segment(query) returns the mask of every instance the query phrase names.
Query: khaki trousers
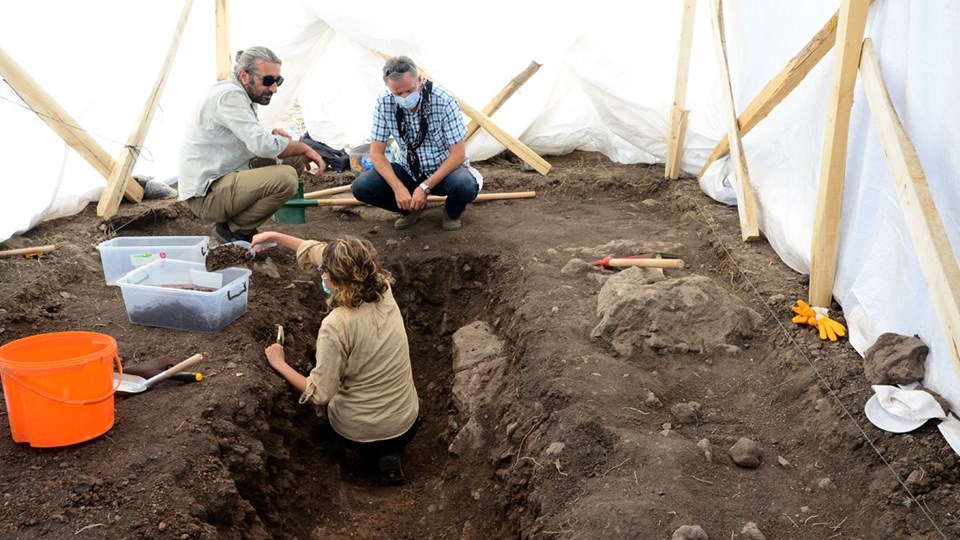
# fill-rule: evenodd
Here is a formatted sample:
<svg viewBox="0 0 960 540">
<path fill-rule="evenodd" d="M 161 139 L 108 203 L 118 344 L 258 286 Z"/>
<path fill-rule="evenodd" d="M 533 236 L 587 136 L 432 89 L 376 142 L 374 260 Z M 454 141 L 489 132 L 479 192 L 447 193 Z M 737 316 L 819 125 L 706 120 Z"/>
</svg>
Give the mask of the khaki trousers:
<svg viewBox="0 0 960 540">
<path fill-rule="evenodd" d="M 297 192 L 299 175 L 305 169 L 302 160 L 298 157 L 284 160 L 284 164 L 277 165 L 275 160 L 259 158 L 252 163 L 253 169 L 229 173 L 214 181 L 205 196 L 190 198 L 184 202 L 192 212 L 205 221 L 215 223 L 227 223 L 231 231 L 248 234 L 265 222 L 288 200 Z"/>
</svg>

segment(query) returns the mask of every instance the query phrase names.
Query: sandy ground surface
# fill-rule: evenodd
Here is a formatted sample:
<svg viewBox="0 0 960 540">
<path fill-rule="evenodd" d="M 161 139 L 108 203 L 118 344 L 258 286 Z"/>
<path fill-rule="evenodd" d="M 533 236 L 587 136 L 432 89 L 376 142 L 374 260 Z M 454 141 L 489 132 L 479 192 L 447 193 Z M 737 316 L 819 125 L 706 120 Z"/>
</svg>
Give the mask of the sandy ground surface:
<svg viewBox="0 0 960 540">
<path fill-rule="evenodd" d="M 304 373 L 314 363 L 314 340 L 325 310 L 319 280 L 296 269 L 292 254 L 273 248 L 267 263 L 252 263 L 246 313 L 216 333 L 185 332 L 130 323 L 120 288 L 105 285 L 96 244 L 116 236 L 209 235 L 211 229 L 174 200 L 123 205 L 118 215 L 104 225 L 91 206 L 77 216 L 41 224 L 18 242 L 36 245 L 57 243 L 57 250 L 39 259 L 0 258 L 0 343 L 48 332 L 83 330 L 114 336 L 124 365 L 203 353 L 201 383 L 164 382 L 143 394 L 115 399 L 115 424 L 105 435 L 75 446 L 41 449 L 11 440 L 8 404 L 0 412 L 0 538 L 510 538 L 669 538 L 684 525 L 700 526 L 711 538 L 960 538 L 957 458 L 931 424 L 905 436 L 881 432 L 864 419 L 863 404 L 872 393 L 863 375 L 862 360 L 845 342 L 820 342 L 813 329 L 791 324 L 790 306 L 806 296 L 807 280 L 784 266 L 766 242 L 741 243 L 736 211 L 707 199 L 692 180 L 662 181 L 662 166 L 618 165 L 599 155 L 579 152 L 549 159 L 555 168 L 545 178 L 501 157 L 480 164 L 488 192 L 536 190 L 536 199 L 477 203 L 463 215 L 463 231 L 442 232 L 438 206 L 408 231 L 394 231 L 392 215 L 370 208 L 307 208 L 305 225 L 265 224 L 300 237 L 326 239 L 349 233 L 372 240 L 396 279 L 395 290 L 409 332 L 416 384 L 424 401 L 422 429 L 404 456 L 405 486 L 383 489 L 368 466 L 336 448 L 326 427 L 267 365 L 263 353 L 281 323 L 287 331 L 287 358 Z M 589 264 L 596 259 L 655 251 L 674 253 L 685 261 L 684 269 L 605 269 Z M 743 438 L 754 443 L 758 467 L 735 466 L 728 451 Z M 306 177 L 307 191 L 348 183 L 353 173 Z"/>
</svg>

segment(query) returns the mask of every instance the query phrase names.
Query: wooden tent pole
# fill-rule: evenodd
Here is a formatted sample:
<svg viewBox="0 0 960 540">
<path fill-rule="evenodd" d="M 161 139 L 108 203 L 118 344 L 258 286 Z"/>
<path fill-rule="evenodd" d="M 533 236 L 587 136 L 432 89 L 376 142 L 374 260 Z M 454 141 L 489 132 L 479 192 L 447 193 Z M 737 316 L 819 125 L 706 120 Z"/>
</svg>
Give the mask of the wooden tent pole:
<svg viewBox="0 0 960 540">
<path fill-rule="evenodd" d="M 837 35 L 837 49 L 835 53 L 824 143 L 811 250 L 810 303 L 816 306 L 829 307 L 831 302 L 836 269 L 840 222 L 850 116 L 861 48 L 870 0 L 842 0 L 839 12 Z"/>
<path fill-rule="evenodd" d="M 115 160 L 63 109 L 0 47 L 0 74 L 25 104 L 75 151 L 100 173 L 107 180 L 115 165 Z M 143 188 L 131 177 L 124 187 L 124 195 L 129 201 L 138 202 L 143 199 Z"/>
<path fill-rule="evenodd" d="M 665 177 L 671 179 L 678 179 L 683 151 L 683 137 L 685 133 L 685 122 L 688 111 L 683 108 L 685 104 L 692 43 L 696 0 L 685 0 L 683 11 L 681 30 L 677 56 L 677 63 L 673 102 L 669 119 L 668 147 L 665 162 Z"/>
<path fill-rule="evenodd" d="M 542 65 L 532 60 L 530 65 L 512 79 L 482 110 L 484 115 L 491 116 L 500 108 L 502 104 L 512 96 L 533 74 L 537 72 Z M 467 126 L 467 134 L 464 140 L 469 140 L 480 128 L 480 124 L 473 119 Z"/>
<path fill-rule="evenodd" d="M 745 136 L 783 100 L 792 91 L 832 48 L 835 42 L 838 14 L 834 15 L 804 47 L 798 54 L 794 56 L 778 74 L 772 78 L 743 111 L 738 120 L 740 137 Z M 709 157 L 697 176 L 701 178 L 711 164 L 729 151 L 729 138 L 725 134 Z"/>
<path fill-rule="evenodd" d="M 232 56 L 229 44 L 230 39 L 229 0 L 216 0 L 216 54 L 217 80 L 220 81 L 227 79 L 232 73 Z"/>
<path fill-rule="evenodd" d="M 872 40 L 868 38 L 863 43 L 859 68 L 872 119 L 877 130 L 908 230 L 911 236 L 932 303 L 949 349 L 956 371 L 960 375 L 960 267 L 926 179 L 918 154 L 898 116 L 885 86 L 876 52 Z"/>
<path fill-rule="evenodd" d="M 179 45 L 182 33 L 193 5 L 193 0 L 187 0 L 182 11 L 175 33 L 166 58 L 133 132 L 129 137 L 112 171 L 106 187 L 100 198 L 97 209 L 98 216 L 107 219 L 116 214 L 120 201 L 120 190 L 132 173 L 141 147 L 149 129 L 156 107 L 164 88 L 167 76 Z"/>
<path fill-rule="evenodd" d="M 728 66 L 723 25 L 722 0 L 715 0 L 712 21 L 722 81 L 722 92 L 725 103 L 724 111 L 727 117 L 728 136 L 731 143 L 731 159 L 733 166 L 733 171 L 741 233 L 743 241 L 756 241 L 760 236 L 757 220 L 754 195 L 738 129 L 736 112 Z"/>
</svg>

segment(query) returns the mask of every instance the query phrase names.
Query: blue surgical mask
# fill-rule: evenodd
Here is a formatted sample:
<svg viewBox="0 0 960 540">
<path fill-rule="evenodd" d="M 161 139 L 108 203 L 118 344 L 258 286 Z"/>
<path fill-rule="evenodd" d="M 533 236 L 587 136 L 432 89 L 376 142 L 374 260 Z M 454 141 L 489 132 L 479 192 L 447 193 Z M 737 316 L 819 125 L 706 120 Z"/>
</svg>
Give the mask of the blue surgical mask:
<svg viewBox="0 0 960 540">
<path fill-rule="evenodd" d="M 322 289 L 328 296 L 333 294 L 333 292 L 328 286 L 325 278 L 321 276 Z"/>
<path fill-rule="evenodd" d="M 413 91 L 405 97 L 393 96 L 396 103 L 400 106 L 408 110 L 411 110 L 417 106 L 420 100 L 420 96 L 418 91 Z"/>
</svg>

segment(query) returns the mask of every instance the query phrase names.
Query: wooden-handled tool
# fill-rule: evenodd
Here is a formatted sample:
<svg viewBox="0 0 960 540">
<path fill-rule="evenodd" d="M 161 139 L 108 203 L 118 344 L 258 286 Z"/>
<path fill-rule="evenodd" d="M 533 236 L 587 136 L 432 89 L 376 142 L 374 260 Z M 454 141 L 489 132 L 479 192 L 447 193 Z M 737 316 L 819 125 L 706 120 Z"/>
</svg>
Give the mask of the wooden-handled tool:
<svg viewBox="0 0 960 540">
<path fill-rule="evenodd" d="M 608 256 L 598 261 L 591 263 L 596 266 L 602 266 L 606 268 L 618 268 L 633 267 L 679 269 L 684 268 L 684 261 L 673 254 L 663 254 L 653 253 L 621 258 L 616 258 Z"/>
</svg>

